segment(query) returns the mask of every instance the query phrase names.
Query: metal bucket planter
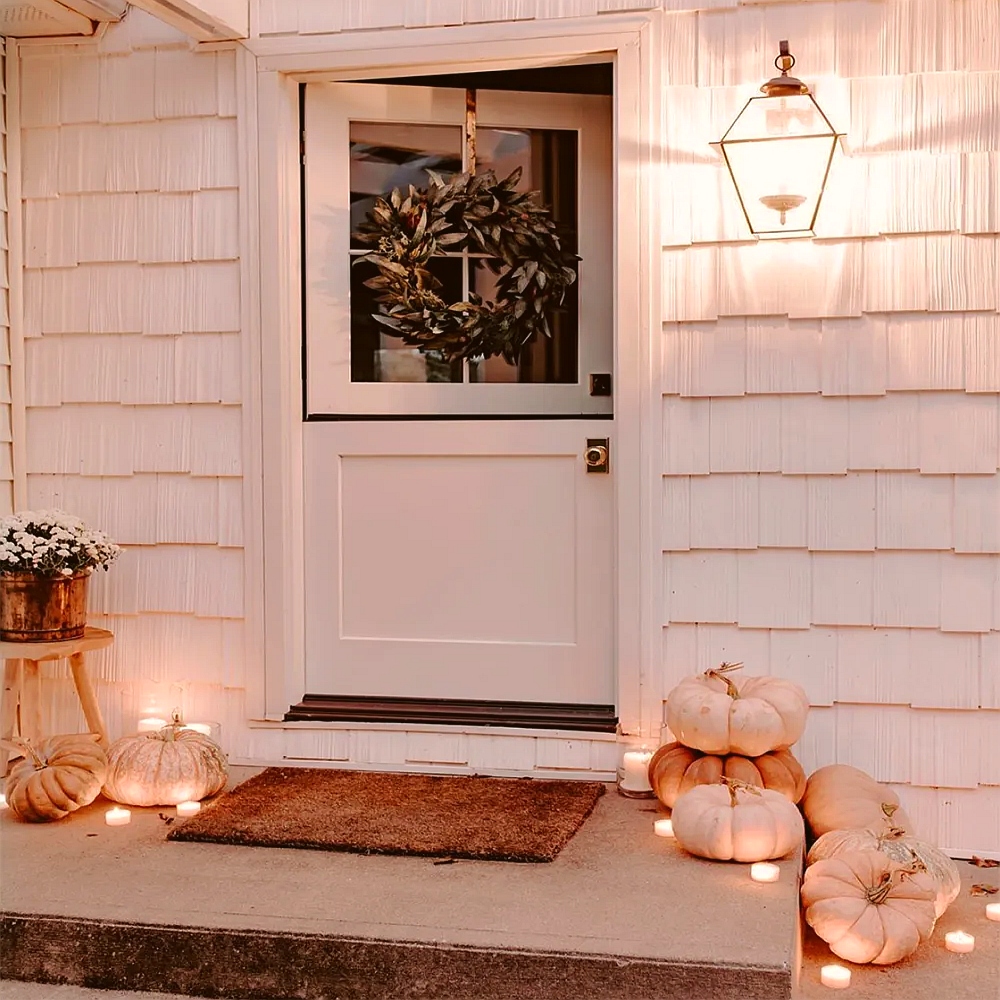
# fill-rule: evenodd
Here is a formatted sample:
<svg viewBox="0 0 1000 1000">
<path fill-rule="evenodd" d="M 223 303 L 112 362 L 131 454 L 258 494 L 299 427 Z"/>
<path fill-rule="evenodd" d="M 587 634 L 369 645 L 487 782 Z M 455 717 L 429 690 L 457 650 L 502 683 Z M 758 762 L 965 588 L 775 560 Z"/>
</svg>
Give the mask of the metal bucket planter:
<svg viewBox="0 0 1000 1000">
<path fill-rule="evenodd" d="M 47 577 L 28 572 L 7 572 L 0 575 L 0 640 L 14 642 L 48 642 L 79 638 L 84 635 L 87 615 L 87 586 L 92 571 L 88 569 L 67 577 Z"/>
</svg>

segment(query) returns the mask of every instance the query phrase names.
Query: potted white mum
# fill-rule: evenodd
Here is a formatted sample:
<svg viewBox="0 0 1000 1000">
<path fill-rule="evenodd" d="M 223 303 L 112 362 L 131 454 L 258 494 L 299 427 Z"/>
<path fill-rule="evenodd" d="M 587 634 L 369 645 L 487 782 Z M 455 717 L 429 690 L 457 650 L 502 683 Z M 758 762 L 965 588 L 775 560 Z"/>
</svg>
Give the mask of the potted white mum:
<svg viewBox="0 0 1000 1000">
<path fill-rule="evenodd" d="M 87 608 L 87 584 L 94 568 L 108 569 L 120 553 L 120 548 L 102 532 L 88 527 L 81 519 L 59 510 L 20 511 L 0 518 L 0 640 L 16 642 L 53 641 L 77 638 L 85 633 Z"/>
</svg>

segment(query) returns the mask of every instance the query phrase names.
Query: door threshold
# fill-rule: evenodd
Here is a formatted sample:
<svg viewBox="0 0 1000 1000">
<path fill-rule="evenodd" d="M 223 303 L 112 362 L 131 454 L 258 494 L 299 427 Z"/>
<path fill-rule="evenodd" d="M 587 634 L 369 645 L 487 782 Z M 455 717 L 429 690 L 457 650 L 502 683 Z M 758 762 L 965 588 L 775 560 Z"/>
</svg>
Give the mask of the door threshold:
<svg viewBox="0 0 1000 1000">
<path fill-rule="evenodd" d="M 443 699 L 308 694 L 298 703 L 291 706 L 284 716 L 284 721 L 308 721 L 487 726 L 613 733 L 617 731 L 618 719 L 614 705 L 506 701 L 467 699 Z"/>
</svg>

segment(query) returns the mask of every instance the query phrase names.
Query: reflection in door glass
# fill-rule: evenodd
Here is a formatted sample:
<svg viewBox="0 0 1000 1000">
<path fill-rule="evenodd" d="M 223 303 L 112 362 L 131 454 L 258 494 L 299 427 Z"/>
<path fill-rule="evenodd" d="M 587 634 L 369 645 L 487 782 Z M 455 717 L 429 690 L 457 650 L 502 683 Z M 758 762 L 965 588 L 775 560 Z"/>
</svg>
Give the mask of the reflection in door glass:
<svg viewBox="0 0 1000 1000">
<path fill-rule="evenodd" d="M 576 131 L 539 129 L 501 129 L 480 127 L 477 131 L 479 169 L 492 169 L 500 179 L 520 166 L 523 171 L 518 190 L 540 192 L 542 203 L 550 209 L 565 249 L 577 254 L 578 237 L 577 136 Z M 578 382 L 578 282 L 568 289 L 563 307 L 548 314 L 552 337 L 537 336 L 526 345 L 516 366 L 508 365 L 501 356 L 470 364 L 470 378 L 472 382 L 574 383 Z M 495 292 L 495 277 L 484 261 L 475 261 L 470 268 L 470 288 L 488 300 Z"/>
</svg>

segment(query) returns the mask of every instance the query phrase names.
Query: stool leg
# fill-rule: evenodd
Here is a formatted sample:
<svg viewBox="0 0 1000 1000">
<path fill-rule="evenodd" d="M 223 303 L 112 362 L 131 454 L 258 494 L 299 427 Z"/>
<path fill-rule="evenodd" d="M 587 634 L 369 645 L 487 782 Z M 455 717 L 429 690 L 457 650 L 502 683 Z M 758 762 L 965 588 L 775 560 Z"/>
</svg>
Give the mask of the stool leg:
<svg viewBox="0 0 1000 1000">
<path fill-rule="evenodd" d="M 21 686 L 21 673 L 22 661 L 18 659 L 7 659 L 4 663 L 2 698 L 0 705 L 0 739 L 9 740 L 14 734 L 15 725 L 17 718 Z M 0 777 L 5 776 L 10 753 L 5 747 L 0 747 Z"/>
<path fill-rule="evenodd" d="M 20 731 L 23 738 L 40 741 L 43 735 L 40 683 L 40 665 L 38 661 L 23 659 L 22 664 L 20 710 Z"/>
<path fill-rule="evenodd" d="M 92 682 L 86 668 L 83 652 L 70 655 L 70 667 L 89 730 L 99 735 L 99 743 L 104 749 L 108 748 L 109 742 L 107 730 Z"/>
</svg>

